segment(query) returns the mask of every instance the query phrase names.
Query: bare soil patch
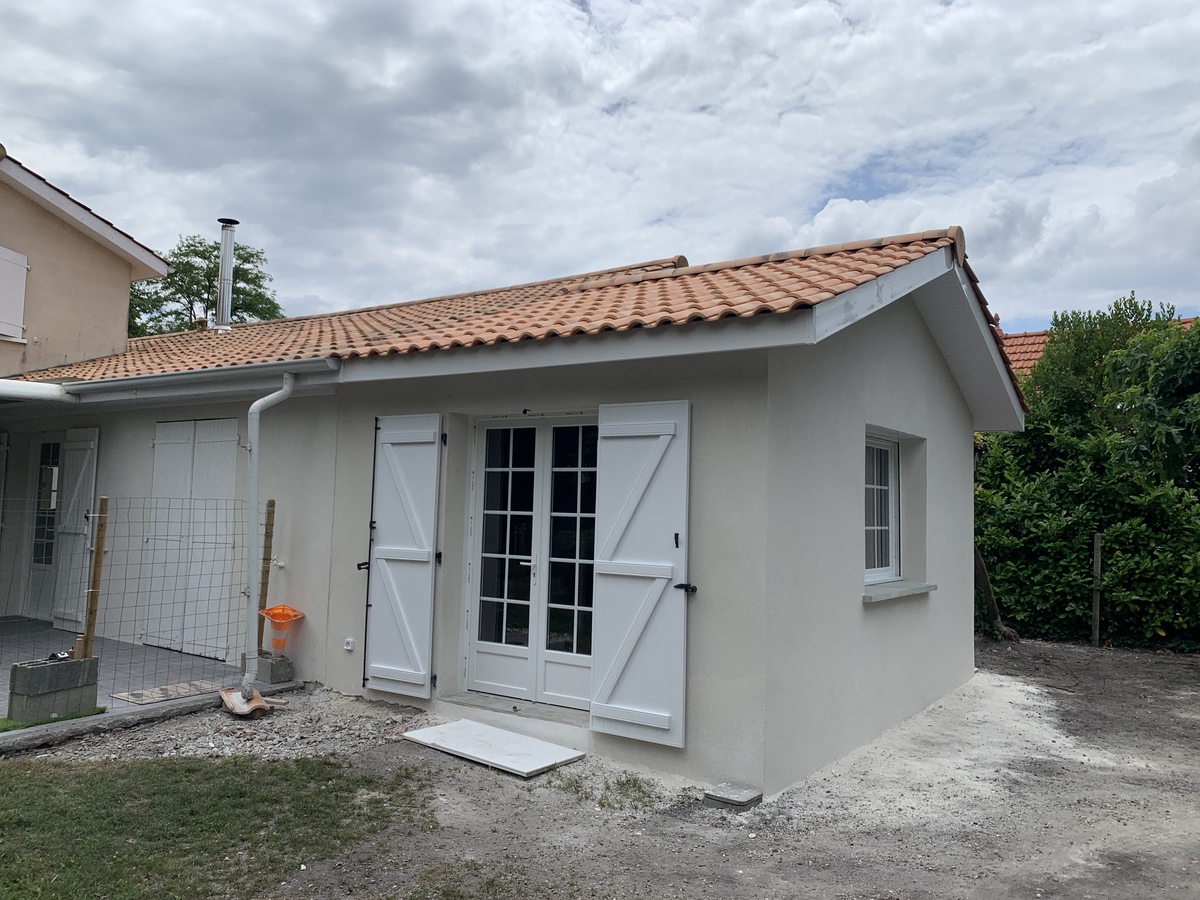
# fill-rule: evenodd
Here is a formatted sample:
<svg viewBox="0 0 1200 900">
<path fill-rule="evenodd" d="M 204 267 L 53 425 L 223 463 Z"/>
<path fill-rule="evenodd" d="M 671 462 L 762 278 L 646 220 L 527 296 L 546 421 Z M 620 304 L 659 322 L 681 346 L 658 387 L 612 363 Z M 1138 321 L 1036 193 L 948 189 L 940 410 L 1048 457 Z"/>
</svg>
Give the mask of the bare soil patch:
<svg viewBox="0 0 1200 900">
<path fill-rule="evenodd" d="M 591 759 L 525 782 L 398 739 L 404 730 L 428 721 L 407 711 L 323 693 L 297 694 L 270 719 L 233 726 L 220 712 L 202 713 L 119 734 L 94 736 L 39 754 L 91 758 L 127 753 L 216 755 L 247 750 L 287 756 L 332 751 L 363 772 L 387 773 L 411 765 L 431 774 L 431 808 L 441 826 L 430 833 L 399 823 L 363 841 L 341 856 L 280 874 L 276 897 L 456 898 L 563 897 L 1077 898 L 1189 897 L 1200 894 L 1200 658 L 1030 642 L 978 645 L 976 678 L 925 711 L 781 795 L 742 815 L 706 808 L 700 802 L 703 786 L 658 781 Z"/>
</svg>

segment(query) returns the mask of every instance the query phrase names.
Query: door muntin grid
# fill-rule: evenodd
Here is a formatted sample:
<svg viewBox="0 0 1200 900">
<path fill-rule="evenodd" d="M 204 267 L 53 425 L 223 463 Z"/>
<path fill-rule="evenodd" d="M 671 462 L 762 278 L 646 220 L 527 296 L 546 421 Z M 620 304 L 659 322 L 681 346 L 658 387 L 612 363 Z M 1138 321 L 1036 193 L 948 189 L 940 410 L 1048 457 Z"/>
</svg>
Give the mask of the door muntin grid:
<svg viewBox="0 0 1200 900">
<path fill-rule="evenodd" d="M 549 555 L 549 579 L 547 589 L 545 650 L 591 656 L 592 605 L 598 427 L 594 425 L 555 426 L 552 430 L 551 448 Z"/>
<path fill-rule="evenodd" d="M 512 428 L 486 428 L 485 437 L 484 486 L 478 639 L 483 642 L 529 647 L 536 447 L 536 427 Z"/>
</svg>

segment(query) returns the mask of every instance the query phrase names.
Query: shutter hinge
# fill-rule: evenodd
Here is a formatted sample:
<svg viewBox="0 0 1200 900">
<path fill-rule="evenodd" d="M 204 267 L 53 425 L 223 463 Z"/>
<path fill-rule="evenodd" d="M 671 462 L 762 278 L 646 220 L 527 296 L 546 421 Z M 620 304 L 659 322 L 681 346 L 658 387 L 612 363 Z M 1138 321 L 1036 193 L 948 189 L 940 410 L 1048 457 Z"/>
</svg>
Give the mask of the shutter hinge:
<svg viewBox="0 0 1200 900">
<path fill-rule="evenodd" d="M 442 432 L 440 437 L 441 443 L 445 447 L 448 443 L 448 437 L 446 432 Z"/>
<path fill-rule="evenodd" d="M 436 551 L 435 558 L 436 564 L 440 566 L 442 563 L 442 551 Z"/>
<path fill-rule="evenodd" d="M 377 525 L 375 520 L 370 520 L 369 524 L 369 528 L 373 530 L 376 529 Z"/>
<path fill-rule="evenodd" d="M 437 686 L 437 675 L 433 673 L 430 677 L 430 681 L 431 687 L 436 688 Z"/>
</svg>

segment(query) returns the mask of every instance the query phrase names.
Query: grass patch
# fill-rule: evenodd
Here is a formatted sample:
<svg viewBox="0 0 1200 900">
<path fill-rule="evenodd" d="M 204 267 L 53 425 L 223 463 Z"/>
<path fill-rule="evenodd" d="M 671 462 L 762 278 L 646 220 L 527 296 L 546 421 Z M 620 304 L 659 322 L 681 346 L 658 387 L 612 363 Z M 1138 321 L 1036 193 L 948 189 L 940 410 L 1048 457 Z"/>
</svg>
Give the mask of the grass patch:
<svg viewBox="0 0 1200 900">
<path fill-rule="evenodd" d="M 20 722 L 11 720 L 7 718 L 0 718 L 0 733 L 57 722 L 97 715 L 105 712 L 107 707 L 96 707 L 90 709 L 53 717 L 49 719 L 32 722 Z"/>
<path fill-rule="evenodd" d="M 472 860 L 460 860 L 453 863 L 442 863 L 427 867 L 422 871 L 418 885 L 408 896 L 408 900 L 513 900 L 529 896 L 520 882 L 525 878 L 525 868 L 518 866 L 506 866 L 502 872 L 489 874 L 479 862 Z"/>
<path fill-rule="evenodd" d="M 250 896 L 295 875 L 300 864 L 332 856 L 337 850 L 397 820 L 409 823 L 414 831 L 437 828 L 429 803 L 429 779 L 414 769 L 403 769 L 390 780 L 359 775 L 329 758 L 270 762 L 247 757 L 228 759 L 168 759 L 90 764 L 23 761 L 0 763 L 0 897 L 75 898 L 205 898 L 217 896 Z"/>
<path fill-rule="evenodd" d="M 606 777 L 600 782 L 592 782 L 583 774 L 562 774 L 558 769 L 550 773 L 548 784 L 572 796 L 580 803 L 591 803 L 600 809 L 625 810 L 644 810 L 652 807 L 658 798 L 650 781 L 632 772 L 622 772 L 613 781 Z"/>
</svg>

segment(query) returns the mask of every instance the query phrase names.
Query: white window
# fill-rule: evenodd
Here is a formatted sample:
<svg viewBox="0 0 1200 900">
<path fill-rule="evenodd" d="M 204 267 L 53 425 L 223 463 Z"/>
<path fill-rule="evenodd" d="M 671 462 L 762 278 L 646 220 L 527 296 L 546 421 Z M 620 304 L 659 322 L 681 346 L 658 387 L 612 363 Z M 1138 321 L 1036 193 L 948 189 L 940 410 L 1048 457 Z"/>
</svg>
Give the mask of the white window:
<svg viewBox="0 0 1200 900">
<path fill-rule="evenodd" d="M 899 445 L 895 442 L 868 436 L 865 449 L 865 581 L 868 583 L 900 579 L 900 519 L 899 514 L 900 496 Z"/>
<path fill-rule="evenodd" d="M 0 246 L 0 339 L 23 341 L 24 336 L 23 321 L 27 267 L 27 257 Z"/>
</svg>

